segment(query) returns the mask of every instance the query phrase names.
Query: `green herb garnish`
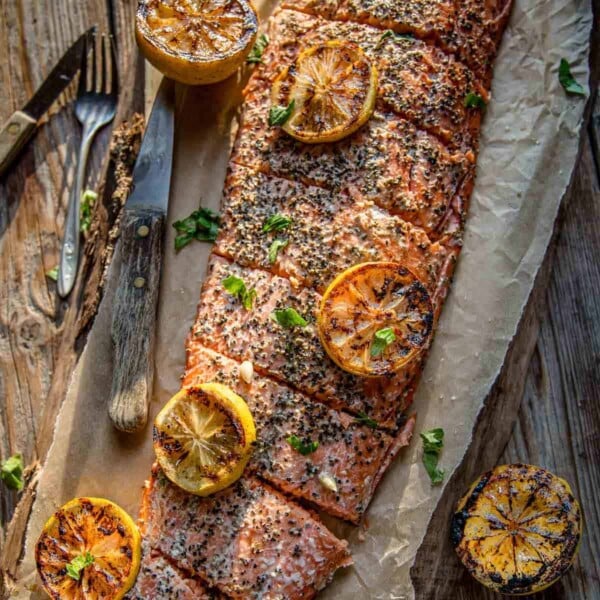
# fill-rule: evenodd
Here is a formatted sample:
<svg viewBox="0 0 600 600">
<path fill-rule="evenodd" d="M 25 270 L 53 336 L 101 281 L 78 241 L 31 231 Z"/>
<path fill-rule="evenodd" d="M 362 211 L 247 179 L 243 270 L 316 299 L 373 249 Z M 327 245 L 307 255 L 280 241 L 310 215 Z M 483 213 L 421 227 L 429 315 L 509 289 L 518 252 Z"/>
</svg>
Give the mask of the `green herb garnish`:
<svg viewBox="0 0 600 600">
<path fill-rule="evenodd" d="M 423 442 L 423 455 L 422 460 L 433 485 L 443 482 L 444 471 L 437 468 L 439 455 L 443 447 L 444 431 L 440 428 L 435 428 L 428 431 L 420 432 L 420 436 Z"/>
<path fill-rule="evenodd" d="M 585 90 L 575 79 L 571 72 L 569 63 L 566 59 L 562 58 L 559 67 L 559 81 L 566 92 L 570 94 L 585 96 Z"/>
<path fill-rule="evenodd" d="M 266 233 L 273 231 L 280 231 L 284 230 L 289 227 L 293 223 L 291 218 L 281 214 L 274 214 L 267 218 L 263 226 L 262 231 Z"/>
<path fill-rule="evenodd" d="M 464 106 L 467 108 L 474 108 L 483 109 L 486 107 L 486 103 L 482 97 L 478 94 L 473 92 L 469 92 L 464 99 Z"/>
<path fill-rule="evenodd" d="M 262 56 L 265 50 L 269 43 L 269 37 L 265 34 L 261 34 L 257 39 L 246 60 L 247 63 L 262 63 Z"/>
<path fill-rule="evenodd" d="M 80 580 L 81 572 L 87 567 L 94 563 L 94 557 L 89 551 L 84 554 L 78 555 L 69 562 L 66 566 L 67 575 L 75 580 Z"/>
<path fill-rule="evenodd" d="M 24 468 L 21 454 L 17 453 L 1 463 L 0 468 L 0 477 L 7 487 L 14 490 L 21 491 L 24 486 L 23 472 Z"/>
<path fill-rule="evenodd" d="M 302 455 L 305 456 L 314 452 L 320 446 L 318 441 L 307 440 L 309 441 L 302 440 L 295 435 L 292 435 L 285 439 L 291 446 Z"/>
<path fill-rule="evenodd" d="M 272 314 L 273 319 L 283 328 L 304 327 L 309 323 L 293 308 L 289 307 L 282 309 L 276 309 Z"/>
<path fill-rule="evenodd" d="M 178 232 L 174 242 L 175 249 L 177 252 L 194 240 L 205 242 L 214 242 L 217 236 L 220 222 L 220 215 L 213 210 L 201 207 L 197 210 L 192 212 L 190 216 L 182 220 L 177 221 L 172 224 L 173 228 Z"/>
<path fill-rule="evenodd" d="M 295 102 L 293 98 L 287 107 L 281 106 L 271 106 L 269 113 L 268 122 L 269 126 L 279 126 L 284 124 L 289 119 L 294 108 Z"/>
<path fill-rule="evenodd" d="M 385 41 L 387 39 L 392 38 L 396 39 L 400 38 L 409 39 L 414 39 L 413 35 L 408 33 L 402 34 L 397 33 L 390 29 L 384 31 L 378 40 L 374 48 L 375 50 L 379 50 Z"/>
<path fill-rule="evenodd" d="M 222 280 L 222 284 L 227 291 L 241 301 L 243 307 L 247 310 L 251 310 L 255 299 L 257 297 L 257 293 L 255 289 L 248 290 L 243 280 L 235 276 L 230 276 Z"/>
<path fill-rule="evenodd" d="M 92 207 L 97 199 L 98 196 L 96 192 L 88 189 L 83 192 L 80 204 L 80 232 L 87 232 L 91 226 L 92 216 Z"/>
<path fill-rule="evenodd" d="M 380 355 L 389 345 L 395 341 L 396 337 L 393 329 L 388 327 L 389 328 L 380 329 L 375 333 L 373 341 L 371 345 L 370 353 L 372 357 L 376 357 Z"/>
<path fill-rule="evenodd" d="M 45 275 L 50 279 L 56 282 L 58 278 L 59 270 L 59 268 L 60 267 L 56 266 L 46 272 Z"/>
<path fill-rule="evenodd" d="M 275 239 L 271 244 L 268 253 L 268 257 L 270 264 L 274 264 L 276 262 L 279 251 L 283 249 L 288 245 L 289 241 L 285 239 Z"/>
<path fill-rule="evenodd" d="M 371 418 L 365 413 L 361 412 L 354 418 L 354 422 L 358 424 L 364 425 L 372 429 L 378 429 L 378 422 Z"/>
</svg>

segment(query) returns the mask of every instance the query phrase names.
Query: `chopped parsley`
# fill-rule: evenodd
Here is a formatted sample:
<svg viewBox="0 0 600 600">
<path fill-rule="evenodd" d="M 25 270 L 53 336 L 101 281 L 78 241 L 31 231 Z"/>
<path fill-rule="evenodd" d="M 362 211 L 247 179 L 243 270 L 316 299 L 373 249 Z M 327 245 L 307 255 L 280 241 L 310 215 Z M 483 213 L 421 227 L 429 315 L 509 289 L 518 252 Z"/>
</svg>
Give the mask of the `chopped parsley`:
<svg viewBox="0 0 600 600">
<path fill-rule="evenodd" d="M 284 239 L 275 239 L 271 244 L 268 253 L 269 264 L 273 264 L 276 262 L 279 251 L 285 248 L 288 244 L 290 240 Z"/>
<path fill-rule="evenodd" d="M 375 334 L 371 346 L 370 353 L 372 357 L 376 357 L 380 355 L 389 345 L 395 341 L 396 337 L 393 329 L 388 327 L 378 330 Z"/>
<path fill-rule="evenodd" d="M 56 266 L 46 272 L 45 275 L 50 279 L 56 282 L 58 278 L 59 270 L 59 268 L 60 267 Z"/>
<path fill-rule="evenodd" d="M 247 63 L 262 63 L 262 56 L 265 50 L 269 43 L 269 37 L 265 34 L 261 34 L 257 39 L 246 60 Z"/>
<path fill-rule="evenodd" d="M 257 297 L 257 293 L 255 289 L 248 290 L 243 280 L 235 276 L 230 276 L 222 280 L 222 284 L 227 291 L 241 301 L 243 307 L 247 310 L 251 310 L 255 299 Z"/>
<path fill-rule="evenodd" d="M 374 48 L 376 50 L 380 49 L 384 43 L 386 39 L 392 38 L 396 39 L 399 38 L 410 39 L 414 39 L 413 35 L 408 33 L 404 34 L 395 33 L 393 30 L 389 29 L 384 31 L 378 40 Z"/>
<path fill-rule="evenodd" d="M 9 488 L 20 492 L 24 486 L 23 470 L 24 470 L 22 455 L 18 453 L 1 462 L 0 469 L 0 477 Z"/>
<path fill-rule="evenodd" d="M 287 107 L 283 106 L 271 106 L 269 113 L 268 122 L 269 126 L 279 126 L 285 124 L 290 117 L 294 108 L 295 102 L 293 98 Z"/>
<path fill-rule="evenodd" d="M 486 103 L 484 99 L 478 94 L 473 92 L 469 92 L 464 99 L 464 106 L 467 108 L 474 108 L 483 109 L 486 107 Z"/>
<path fill-rule="evenodd" d="M 571 72 L 569 63 L 566 59 L 562 58 L 559 67 L 559 81 L 565 91 L 569 94 L 585 96 L 585 90 L 575 79 Z"/>
<path fill-rule="evenodd" d="M 96 201 L 98 196 L 97 193 L 91 190 L 87 189 L 82 194 L 80 205 L 80 230 L 82 233 L 86 232 L 90 229 L 92 218 L 92 207 Z"/>
<path fill-rule="evenodd" d="M 297 435 L 290 435 L 286 440 L 294 450 L 298 451 L 301 455 L 305 456 L 312 453 L 318 449 L 319 443 L 318 441 L 307 440 L 301 440 Z"/>
<path fill-rule="evenodd" d="M 422 460 L 428 474 L 433 485 L 443 482 L 444 471 L 438 468 L 438 463 L 439 455 L 443 447 L 444 432 L 442 428 L 435 428 L 428 431 L 421 432 L 420 436 L 423 442 L 423 455 Z"/>
<path fill-rule="evenodd" d="M 264 224 L 262 229 L 263 233 L 267 233 L 273 231 L 281 231 L 286 229 L 293 223 L 291 218 L 281 214 L 274 214 L 267 218 Z"/>
<path fill-rule="evenodd" d="M 309 323 L 293 308 L 290 307 L 282 309 L 276 309 L 272 314 L 274 320 L 281 326 L 287 329 L 295 327 L 304 327 Z"/>
<path fill-rule="evenodd" d="M 194 211 L 187 218 L 174 222 L 172 225 L 177 232 L 174 242 L 175 249 L 177 252 L 194 240 L 205 242 L 214 242 L 217 236 L 220 222 L 220 215 L 213 210 L 201 207 Z"/>
<path fill-rule="evenodd" d="M 371 418 L 364 412 L 361 412 L 355 417 L 354 422 L 358 424 L 364 425 L 372 429 L 378 429 L 378 422 Z"/>
<path fill-rule="evenodd" d="M 75 580 L 80 580 L 81 572 L 87 567 L 94 563 L 94 557 L 89 551 L 84 554 L 81 554 L 72 559 L 66 566 L 67 575 Z"/>
</svg>

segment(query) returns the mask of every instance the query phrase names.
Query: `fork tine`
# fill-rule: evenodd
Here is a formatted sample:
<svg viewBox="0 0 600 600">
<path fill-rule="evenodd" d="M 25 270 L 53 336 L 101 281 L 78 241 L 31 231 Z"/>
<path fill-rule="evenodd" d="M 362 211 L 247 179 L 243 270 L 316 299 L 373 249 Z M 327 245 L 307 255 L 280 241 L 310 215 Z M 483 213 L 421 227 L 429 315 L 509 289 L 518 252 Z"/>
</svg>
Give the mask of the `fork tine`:
<svg viewBox="0 0 600 600">
<path fill-rule="evenodd" d="M 107 36 L 104 34 L 102 34 L 101 41 L 101 63 L 102 69 L 101 73 L 100 92 L 103 93 L 108 93 L 108 59 L 109 61 L 108 53 Z"/>
<path fill-rule="evenodd" d="M 92 72 L 91 91 L 95 93 L 98 89 L 98 53 L 97 48 L 98 42 L 97 37 L 95 31 L 94 33 L 92 51 Z"/>
<path fill-rule="evenodd" d="M 77 96 L 80 97 L 86 92 L 87 88 L 87 83 L 88 67 L 89 57 L 90 35 L 87 35 L 84 41 L 84 48 L 83 50 L 79 78 Z M 95 34 L 92 32 L 92 36 Z"/>
<path fill-rule="evenodd" d="M 117 58 L 116 51 L 116 46 L 114 38 L 111 34 L 109 37 L 110 44 L 111 64 L 112 68 L 111 77 L 111 87 L 110 92 L 112 96 L 117 96 L 119 92 L 119 79 Z"/>
</svg>

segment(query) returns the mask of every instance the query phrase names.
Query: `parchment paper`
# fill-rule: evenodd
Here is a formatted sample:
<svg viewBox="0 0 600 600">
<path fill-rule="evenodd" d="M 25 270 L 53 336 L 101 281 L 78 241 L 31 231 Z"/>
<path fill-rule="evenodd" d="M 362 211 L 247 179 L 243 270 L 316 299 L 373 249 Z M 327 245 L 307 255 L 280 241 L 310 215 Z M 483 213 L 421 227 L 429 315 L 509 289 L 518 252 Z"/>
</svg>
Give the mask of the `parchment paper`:
<svg viewBox="0 0 600 600">
<path fill-rule="evenodd" d="M 559 205 L 575 162 L 585 100 L 566 95 L 558 83 L 557 67 L 561 57 L 567 57 L 579 82 L 588 82 L 588 48 L 592 17 L 591 3 L 587 0 L 517 0 L 496 65 L 492 96 L 483 127 L 477 179 L 463 250 L 453 285 L 415 402 L 418 418 L 417 431 L 441 425 L 447 434 L 440 465 L 446 470 L 446 482 L 461 460 L 471 438 L 473 426 L 484 399 L 500 369 L 547 246 Z M 119 503 L 132 514 L 137 514 L 141 489 L 153 459 L 150 428 L 135 437 L 115 433 L 106 414 L 112 367 L 109 331 L 114 275 L 120 263 L 117 251 L 105 297 L 57 421 L 55 439 L 40 477 L 37 499 L 32 509 L 17 598 L 41 598 L 36 582 L 32 550 L 45 519 L 60 505 L 75 495 L 102 495 Z M 361 542 L 357 528 L 335 524 L 335 531 L 350 540 L 355 566 L 339 574 L 321 597 L 341 599 L 413 599 L 409 571 L 443 486 L 432 487 L 421 463 L 421 445 L 417 436 L 388 472 L 368 512 L 368 528 Z M 168 223 L 188 215 L 200 203 L 218 208 L 228 157 L 231 120 L 240 86 L 233 80 L 205 89 L 179 89 L 175 162 Z M 173 232 L 169 227 L 161 286 L 154 399 L 151 409 L 153 415 L 178 388 L 184 362 L 184 341 L 193 320 L 210 247 L 195 242 L 176 255 L 173 249 Z M 271 6 L 263 1 L 260 12 L 267 13 Z"/>
</svg>

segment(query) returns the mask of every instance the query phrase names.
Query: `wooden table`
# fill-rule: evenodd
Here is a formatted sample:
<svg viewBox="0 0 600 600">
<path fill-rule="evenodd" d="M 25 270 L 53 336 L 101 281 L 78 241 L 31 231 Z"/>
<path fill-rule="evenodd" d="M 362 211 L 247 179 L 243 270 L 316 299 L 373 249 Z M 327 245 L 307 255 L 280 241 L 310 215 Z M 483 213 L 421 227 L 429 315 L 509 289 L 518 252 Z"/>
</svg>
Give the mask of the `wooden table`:
<svg viewBox="0 0 600 600">
<path fill-rule="evenodd" d="M 562 581 L 537 598 L 574 600 L 600 598 L 600 501 L 600 318 L 600 184 L 598 164 L 600 108 L 583 136 L 581 157 L 557 227 L 557 232 L 500 379 L 489 399 L 478 426 L 478 433 L 462 468 L 455 474 L 439 506 L 412 573 L 419 598 L 478 599 L 494 598 L 464 572 L 440 530 L 446 529 L 448 516 L 458 495 L 482 469 L 498 463 L 521 461 L 543 465 L 570 480 L 584 508 L 587 528 L 576 565 Z M 101 274 L 110 256 L 111 229 L 118 218 L 119 206 L 111 199 L 115 183 L 109 175 L 83 255 L 86 286 L 79 286 L 67 303 L 57 299 L 55 284 L 44 275 L 57 262 L 79 130 L 70 110 L 63 110 L 75 95 L 72 86 L 42 125 L 11 174 L 0 180 L 0 443 L 0 459 L 20 450 L 30 468 L 27 488 L 22 495 L 0 489 L 0 592 L 9 585 L 19 557 L 23 532 L 35 490 L 36 465 L 48 452 L 54 420 L 101 294 Z M 115 35 L 119 49 L 120 73 L 123 91 L 118 120 L 129 118 L 143 106 L 143 77 L 132 36 L 135 1 L 103 0 L 0 0 L 0 117 L 1 121 L 27 100 L 71 42 L 92 23 Z M 98 182 L 106 171 L 107 132 L 103 133 L 93 152 L 90 181 Z M 519 413 L 514 429 L 512 415 Z"/>
</svg>

